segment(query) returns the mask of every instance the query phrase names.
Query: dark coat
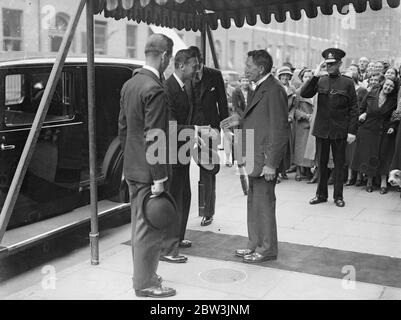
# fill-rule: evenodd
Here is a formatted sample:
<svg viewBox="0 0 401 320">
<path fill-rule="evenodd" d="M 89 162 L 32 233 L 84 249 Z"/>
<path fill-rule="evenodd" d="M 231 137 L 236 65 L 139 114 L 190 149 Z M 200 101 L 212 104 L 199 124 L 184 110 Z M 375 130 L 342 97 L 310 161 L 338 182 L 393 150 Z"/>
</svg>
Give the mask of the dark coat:
<svg viewBox="0 0 401 320">
<path fill-rule="evenodd" d="M 348 133 L 356 135 L 357 131 L 357 120 L 358 114 L 356 93 L 353 80 L 344 76 L 339 75 L 333 76 L 312 77 L 301 89 L 301 96 L 305 98 L 311 98 L 318 92 L 317 111 L 313 131 L 313 135 L 320 138 L 341 139 L 346 138 Z"/>
<path fill-rule="evenodd" d="M 155 74 L 148 70 L 141 68 L 135 70 L 132 78 L 125 83 L 121 91 L 119 122 L 118 126 L 121 145 L 124 152 L 124 175 L 127 180 L 136 182 L 147 183 L 166 178 L 168 174 L 168 168 L 166 160 L 151 164 L 147 161 L 146 154 L 149 148 L 153 143 L 153 139 L 145 139 L 152 129 L 157 129 L 151 133 L 159 132 L 165 135 L 168 131 L 168 104 L 167 97 L 162 84 Z M 160 146 L 159 152 L 166 152 L 167 146 Z"/>
<path fill-rule="evenodd" d="M 204 66 L 202 77 L 200 82 L 199 95 L 195 93 L 196 109 L 202 108 L 205 118 L 205 125 L 210 125 L 211 127 L 220 129 L 220 122 L 224 119 L 228 117 L 228 106 L 226 93 L 223 79 L 221 71 Z"/>
<path fill-rule="evenodd" d="M 254 135 L 254 152 L 253 156 L 247 155 L 247 160 L 253 159 L 252 163 L 247 163 L 247 170 L 250 177 L 259 177 L 262 171 L 264 165 L 273 168 L 278 168 L 283 157 L 286 149 L 289 137 L 288 108 L 288 100 L 285 90 L 279 81 L 271 75 L 254 91 L 252 96 L 248 100 L 248 105 L 244 112 L 241 122 L 241 127 L 243 130 L 243 141 L 247 141 L 243 145 L 243 155 L 246 155 L 246 143 L 249 143 L 245 137 L 247 129 L 253 131 Z"/>
<path fill-rule="evenodd" d="M 391 116 L 396 107 L 397 101 L 396 95 L 389 95 L 384 103 L 379 109 L 378 102 L 380 87 L 374 89 L 365 96 L 360 108 L 362 113 L 367 112 L 366 120 L 359 126 L 354 157 L 352 163 L 352 169 L 365 173 L 370 176 L 374 176 L 377 174 L 387 174 L 390 166 L 394 151 L 395 135 L 388 135 L 387 132 L 389 128 L 395 129 L 395 122 L 391 122 Z"/>
<path fill-rule="evenodd" d="M 194 110 L 192 92 L 191 88 L 189 83 L 184 86 L 185 92 L 184 92 L 175 78 L 172 74 L 165 82 L 166 91 L 169 101 L 169 109 L 170 121 L 173 121 L 173 123 L 170 122 L 170 126 L 175 122 L 177 125 L 176 131 L 177 133 L 177 140 L 180 133 L 182 129 L 191 129 L 191 132 L 194 132 L 194 123 L 193 125 Z M 178 150 L 192 137 L 192 135 L 188 136 L 186 141 L 177 141 L 177 149 L 176 153 L 177 157 L 175 160 L 180 160 L 178 157 Z M 187 159 L 190 160 L 189 156 L 190 156 L 188 148 Z M 178 161 L 177 164 L 190 164 L 188 163 L 182 163 Z M 173 168 L 176 163 L 174 160 Z M 171 130 L 175 130 L 172 127 Z"/>
</svg>

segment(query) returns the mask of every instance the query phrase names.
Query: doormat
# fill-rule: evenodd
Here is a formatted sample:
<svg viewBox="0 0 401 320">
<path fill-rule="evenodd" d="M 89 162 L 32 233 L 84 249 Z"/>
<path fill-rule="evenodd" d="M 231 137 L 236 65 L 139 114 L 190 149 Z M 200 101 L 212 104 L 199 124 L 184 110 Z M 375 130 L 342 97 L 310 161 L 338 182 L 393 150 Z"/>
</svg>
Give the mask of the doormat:
<svg viewBox="0 0 401 320">
<path fill-rule="evenodd" d="M 304 245 L 285 242 L 279 242 L 278 246 L 279 250 L 278 259 L 275 261 L 267 261 L 253 265 L 258 266 L 298 272 L 328 277 L 343 279 L 349 271 L 342 272 L 344 266 L 353 266 L 355 269 L 356 281 L 401 288 L 401 259 L 386 256 L 340 250 L 328 248 Z M 207 231 L 186 230 L 186 239 L 192 240 L 192 247 L 179 249 L 182 254 L 227 261 L 241 262 L 242 259 L 234 255 L 235 250 L 239 248 L 246 248 L 247 242 L 247 238 L 242 236 L 224 234 Z M 130 240 L 122 244 L 131 245 Z"/>
</svg>

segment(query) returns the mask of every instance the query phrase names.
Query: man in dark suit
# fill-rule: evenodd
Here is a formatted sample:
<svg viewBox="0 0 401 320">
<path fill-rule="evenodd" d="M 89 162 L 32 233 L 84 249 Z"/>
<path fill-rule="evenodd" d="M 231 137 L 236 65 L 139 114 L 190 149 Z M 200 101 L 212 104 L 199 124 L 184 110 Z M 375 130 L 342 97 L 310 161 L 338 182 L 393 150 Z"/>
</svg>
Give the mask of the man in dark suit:
<svg viewBox="0 0 401 320">
<path fill-rule="evenodd" d="M 218 70 L 206 67 L 203 62 L 203 58 L 198 47 L 192 46 L 188 49 L 195 51 L 200 65 L 199 70 L 195 76 L 194 85 L 195 103 L 197 108 L 202 108 L 205 119 L 203 123 L 196 123 L 200 125 L 209 125 L 216 131 L 216 137 L 220 137 L 220 122 L 224 119 L 228 117 L 228 105 L 224 82 L 221 72 Z M 216 193 L 216 175 L 200 168 L 200 184 L 203 188 L 204 199 L 199 199 L 199 203 L 204 203 L 204 209 L 199 211 L 199 215 L 203 217 L 201 222 L 201 226 L 206 226 L 212 223 L 215 211 Z M 217 144 L 214 138 L 214 143 L 210 137 L 209 144 L 217 151 Z M 201 197 L 202 192 L 198 193 Z"/>
<path fill-rule="evenodd" d="M 171 130 L 177 133 L 177 138 L 181 135 L 185 136 L 185 141 L 178 139 L 176 151 L 171 140 L 169 150 L 171 149 L 170 163 L 172 164 L 172 174 L 169 186 L 169 191 L 175 200 L 180 220 L 170 226 L 167 231 L 160 260 L 175 263 L 187 262 L 187 257 L 179 254 L 179 247 L 190 247 L 192 242 L 184 239 L 190 208 L 191 198 L 190 173 L 190 151 L 193 145 L 191 142 L 199 141 L 198 132 L 204 137 L 210 129 L 210 127 L 202 127 L 194 125 L 194 119 L 198 111 L 194 109 L 193 96 L 191 82 L 199 66 L 197 58 L 193 51 L 185 49 L 176 52 L 174 64 L 175 71 L 167 80 L 165 84 L 167 94 L 169 99 L 170 119 L 170 128 L 175 128 Z M 187 149 L 185 154 L 177 151 Z"/>
<path fill-rule="evenodd" d="M 316 69 L 313 77 L 305 83 L 301 90 L 301 96 L 304 98 L 311 98 L 318 94 L 316 118 L 314 123 L 313 134 L 316 138 L 316 155 L 318 162 L 319 177 L 317 190 L 314 198 L 309 201 L 311 205 L 327 202 L 328 194 L 328 170 L 327 166 L 329 158 L 330 146 L 333 154 L 334 166 L 334 191 L 333 196 L 336 206 L 344 208 L 345 204 L 343 197 L 343 182 L 346 144 L 355 141 L 357 129 L 357 121 L 358 113 L 357 99 L 353 80 L 340 74 L 340 68 L 342 64 L 341 59 L 345 56 L 345 52 L 340 49 L 334 48 L 330 48 L 323 51 L 322 55 L 325 59 Z M 325 63 L 328 73 L 322 76 L 321 69 Z"/>
<path fill-rule="evenodd" d="M 248 150 L 248 144 L 252 145 L 254 153 L 245 155 L 245 166 L 249 174 L 249 186 L 247 206 L 248 246 L 244 249 L 237 249 L 235 255 L 243 257 L 243 261 L 249 263 L 256 263 L 269 260 L 275 260 L 278 254 L 277 231 L 275 212 L 276 199 L 275 194 L 275 188 L 277 177 L 277 170 L 284 155 L 289 138 L 288 107 L 287 95 L 282 85 L 271 73 L 273 63 L 272 58 L 266 50 L 256 50 L 248 53 L 245 72 L 247 78 L 257 84 L 256 88 L 248 100 L 247 106 L 241 118 L 236 114 L 222 121 L 221 125 L 223 129 L 239 125 L 242 130 L 242 141 L 243 149 Z M 247 138 L 249 133 L 253 133 L 252 139 Z M 255 251 L 260 246 L 259 252 Z"/>
<path fill-rule="evenodd" d="M 124 155 L 124 174 L 129 187 L 131 202 L 132 239 L 132 249 L 134 270 L 133 285 L 137 296 L 146 297 L 164 297 L 176 295 L 176 290 L 161 286 L 161 277 L 156 274 L 165 230 L 159 230 L 152 227 L 146 222 L 141 205 L 145 195 L 151 190 L 153 196 L 159 196 L 165 189 L 164 183 L 168 180 L 168 170 L 167 161 L 150 164 L 148 151 L 153 144 L 157 134 L 168 134 L 168 100 L 161 81 L 161 75 L 167 67 L 171 58 L 173 43 L 171 39 L 161 34 L 154 34 L 149 37 L 145 47 L 146 64 L 141 68 L 134 71 L 132 78 L 125 83 L 121 91 L 119 123 L 119 136 Z"/>
</svg>

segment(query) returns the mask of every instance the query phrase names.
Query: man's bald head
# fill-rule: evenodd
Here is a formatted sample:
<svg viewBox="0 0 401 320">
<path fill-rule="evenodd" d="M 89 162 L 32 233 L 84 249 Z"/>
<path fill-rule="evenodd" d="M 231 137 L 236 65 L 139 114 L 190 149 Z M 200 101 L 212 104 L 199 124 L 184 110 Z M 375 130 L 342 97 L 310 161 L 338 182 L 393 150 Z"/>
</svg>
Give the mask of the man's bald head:
<svg viewBox="0 0 401 320">
<path fill-rule="evenodd" d="M 146 57 L 151 56 L 155 57 L 160 55 L 165 52 L 166 52 L 167 56 L 171 56 L 172 55 L 173 45 L 173 41 L 168 37 L 162 34 L 158 34 L 156 33 L 151 35 L 150 35 L 146 43 L 145 48 L 145 55 Z"/>
</svg>

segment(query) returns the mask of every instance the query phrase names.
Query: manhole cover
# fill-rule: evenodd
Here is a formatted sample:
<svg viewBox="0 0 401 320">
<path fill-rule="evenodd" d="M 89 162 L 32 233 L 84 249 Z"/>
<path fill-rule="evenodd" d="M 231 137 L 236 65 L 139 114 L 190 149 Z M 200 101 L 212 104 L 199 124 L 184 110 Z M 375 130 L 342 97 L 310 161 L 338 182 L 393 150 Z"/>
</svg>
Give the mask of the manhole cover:
<svg viewBox="0 0 401 320">
<path fill-rule="evenodd" d="M 218 268 L 220 269 L 214 269 L 210 270 L 200 273 L 200 277 L 204 280 L 209 282 L 218 283 L 228 283 L 240 281 L 246 278 L 246 274 L 244 272 L 232 269 L 222 268 Z"/>
</svg>

